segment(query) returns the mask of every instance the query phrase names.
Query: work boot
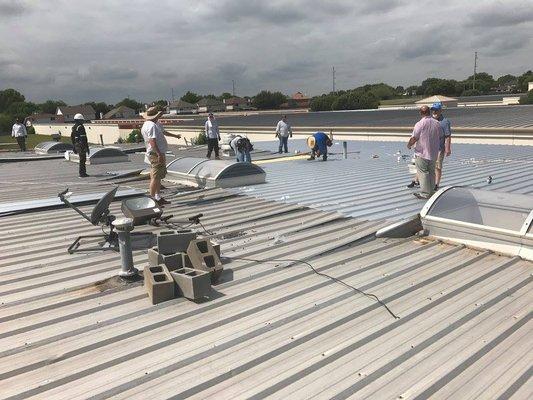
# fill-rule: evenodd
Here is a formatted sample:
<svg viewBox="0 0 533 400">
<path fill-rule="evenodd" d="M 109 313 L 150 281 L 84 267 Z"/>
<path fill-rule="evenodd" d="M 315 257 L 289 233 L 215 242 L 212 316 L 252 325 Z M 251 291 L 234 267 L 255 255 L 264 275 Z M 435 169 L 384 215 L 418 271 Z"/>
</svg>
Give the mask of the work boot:
<svg viewBox="0 0 533 400">
<path fill-rule="evenodd" d="M 410 188 L 419 187 L 419 182 L 415 181 L 412 181 L 411 183 L 407 185 L 407 188 Z"/>
<path fill-rule="evenodd" d="M 437 191 L 439 190 L 439 185 L 435 185 L 434 190 Z"/>
<path fill-rule="evenodd" d="M 79 174 L 79 178 L 84 178 L 89 177 L 89 175 L 85 173 L 81 173 L 83 174 Z"/>
<path fill-rule="evenodd" d="M 161 197 L 158 201 L 157 199 L 156 201 L 158 204 L 158 205 L 162 206 L 167 204 L 171 204 L 171 202 Z"/>
<path fill-rule="evenodd" d="M 310 156 L 307 160 L 311 161 L 309 160 L 315 160 L 315 157 L 314 156 Z"/>
</svg>

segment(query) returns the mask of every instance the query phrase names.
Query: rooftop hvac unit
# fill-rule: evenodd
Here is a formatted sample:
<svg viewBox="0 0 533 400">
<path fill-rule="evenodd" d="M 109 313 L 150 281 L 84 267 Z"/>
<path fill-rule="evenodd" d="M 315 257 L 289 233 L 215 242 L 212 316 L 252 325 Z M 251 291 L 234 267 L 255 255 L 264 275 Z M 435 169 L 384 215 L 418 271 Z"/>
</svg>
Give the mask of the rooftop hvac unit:
<svg viewBox="0 0 533 400">
<path fill-rule="evenodd" d="M 481 190 L 463 187 L 447 187 L 440 190 L 430 198 L 421 211 L 420 215 L 423 228 L 433 237 L 459 243 L 478 248 L 487 249 L 506 254 L 518 256 L 533 261 L 533 232 L 532 228 L 533 214 L 533 197 L 527 195 Z"/>
<path fill-rule="evenodd" d="M 34 150 L 36 154 L 59 154 L 69 150 L 73 150 L 73 146 L 71 143 L 67 143 L 54 141 L 45 141 L 47 142 L 42 142 L 35 146 Z"/>
<path fill-rule="evenodd" d="M 262 168 L 252 163 L 242 163 L 226 160 L 213 160 L 198 158 L 185 157 L 174 160 L 167 165 L 168 174 L 167 179 L 189 186 L 213 188 L 215 187 L 224 188 L 250 185 L 263 183 L 265 182 L 266 174 Z"/>
</svg>

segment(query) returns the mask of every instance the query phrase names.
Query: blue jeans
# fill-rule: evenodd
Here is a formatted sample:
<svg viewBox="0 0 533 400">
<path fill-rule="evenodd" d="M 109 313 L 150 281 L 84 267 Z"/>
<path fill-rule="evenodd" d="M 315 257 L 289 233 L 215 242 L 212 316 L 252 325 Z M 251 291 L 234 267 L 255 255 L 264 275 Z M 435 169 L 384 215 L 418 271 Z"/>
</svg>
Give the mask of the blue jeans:
<svg viewBox="0 0 533 400">
<path fill-rule="evenodd" d="M 245 151 L 239 152 L 241 151 L 236 151 L 236 158 L 237 162 L 251 162 L 251 156 L 249 151 Z"/>
<path fill-rule="evenodd" d="M 281 153 L 283 148 L 285 153 L 288 153 L 288 135 L 287 137 L 279 136 L 279 153 Z"/>
</svg>

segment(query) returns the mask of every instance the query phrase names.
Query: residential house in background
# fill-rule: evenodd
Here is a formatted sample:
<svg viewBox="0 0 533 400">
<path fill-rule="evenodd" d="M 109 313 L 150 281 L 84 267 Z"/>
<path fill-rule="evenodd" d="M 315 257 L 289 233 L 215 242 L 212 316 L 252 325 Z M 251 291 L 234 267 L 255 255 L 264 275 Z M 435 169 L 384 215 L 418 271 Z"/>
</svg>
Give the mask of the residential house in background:
<svg viewBox="0 0 533 400">
<path fill-rule="evenodd" d="M 238 97 L 230 97 L 232 98 L 224 99 L 224 102 L 226 111 L 248 110 L 250 110 L 254 108 L 252 107 L 249 99 Z"/>
<path fill-rule="evenodd" d="M 224 111 L 226 108 L 224 103 L 218 100 L 209 98 L 202 98 L 197 104 L 199 113 L 213 112 L 217 112 Z"/>
<path fill-rule="evenodd" d="M 25 118 L 25 125 L 29 126 L 34 124 L 55 122 L 56 120 L 56 114 L 46 113 L 35 113 Z"/>
<path fill-rule="evenodd" d="M 92 120 L 96 119 L 96 113 L 94 109 L 91 105 L 79 105 L 75 106 L 58 106 L 56 110 L 56 122 L 74 122 L 74 114 L 80 113 L 84 116 L 85 120 Z"/>
<path fill-rule="evenodd" d="M 136 114 L 135 110 L 129 107 L 122 105 L 120 106 L 115 108 L 110 111 L 103 116 L 103 119 L 130 119 L 135 118 Z"/>
<path fill-rule="evenodd" d="M 311 99 L 301 92 L 296 92 L 289 98 L 287 102 L 282 104 L 280 107 L 283 108 L 309 108 Z"/>
<path fill-rule="evenodd" d="M 198 107 L 194 104 L 181 100 L 171 102 L 167 108 L 167 113 L 171 115 L 184 114 L 194 114 L 198 112 Z"/>
</svg>

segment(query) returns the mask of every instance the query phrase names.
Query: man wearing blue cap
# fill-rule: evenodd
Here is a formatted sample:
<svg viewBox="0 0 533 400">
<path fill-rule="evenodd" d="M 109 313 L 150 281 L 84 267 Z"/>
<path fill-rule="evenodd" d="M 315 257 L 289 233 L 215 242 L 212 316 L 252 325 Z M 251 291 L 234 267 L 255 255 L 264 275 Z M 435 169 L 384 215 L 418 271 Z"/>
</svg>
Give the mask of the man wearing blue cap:
<svg viewBox="0 0 533 400">
<path fill-rule="evenodd" d="M 447 157 L 451 155 L 451 124 L 449 120 L 443 116 L 442 111 L 442 103 L 436 101 L 431 107 L 432 117 L 439 121 L 442 129 L 440 138 L 439 151 L 438 157 L 435 164 L 435 190 L 438 190 L 440 183 L 442 175 L 442 167 L 445 155 Z"/>
</svg>

